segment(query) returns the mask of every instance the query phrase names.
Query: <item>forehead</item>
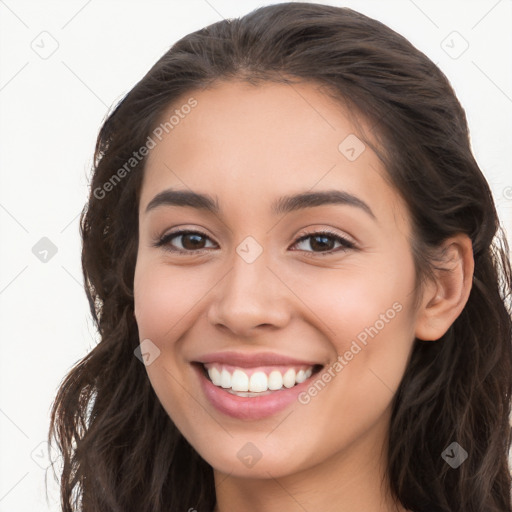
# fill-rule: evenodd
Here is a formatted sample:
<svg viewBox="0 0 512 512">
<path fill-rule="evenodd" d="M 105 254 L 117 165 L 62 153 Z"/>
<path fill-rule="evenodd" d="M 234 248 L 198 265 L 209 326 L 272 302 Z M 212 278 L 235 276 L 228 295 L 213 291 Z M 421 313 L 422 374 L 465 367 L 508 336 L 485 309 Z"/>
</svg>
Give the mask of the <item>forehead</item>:
<svg viewBox="0 0 512 512">
<path fill-rule="evenodd" d="M 156 145 L 150 152 L 146 165 L 140 205 L 143 209 L 157 193 L 166 188 L 190 189 L 199 192 L 209 193 L 218 197 L 222 208 L 242 202 L 248 207 L 257 197 L 260 205 L 268 200 L 268 204 L 281 195 L 318 189 L 337 189 L 356 194 L 365 201 L 372 204 L 372 209 L 393 211 L 404 207 L 397 193 L 384 178 L 385 170 L 377 155 L 361 141 L 362 137 L 345 108 L 320 90 L 318 85 L 303 83 L 293 85 L 268 83 L 256 86 L 242 82 L 224 82 L 208 90 L 193 91 L 183 96 L 162 114 L 161 140 L 155 139 Z M 358 118 L 359 126 L 366 127 L 364 120 Z M 371 132 L 367 128 L 364 135 L 368 137 Z M 193 108 L 183 107 L 195 103 Z"/>
<path fill-rule="evenodd" d="M 210 89 L 192 92 L 183 96 L 164 112 L 161 125 L 166 133 L 162 133 L 162 142 L 150 153 L 149 162 L 175 153 L 175 159 L 184 157 L 189 162 L 205 158 L 215 149 L 216 161 L 224 157 L 227 162 L 239 157 L 243 162 L 272 163 L 264 167 L 273 170 L 280 166 L 282 171 L 287 171 L 291 164 L 307 156 L 309 162 L 322 162 L 326 156 L 337 159 L 339 155 L 339 143 L 355 130 L 341 105 L 319 91 L 319 86 L 308 83 L 288 84 L 265 83 L 257 86 L 237 81 L 233 82 L 222 82 Z M 193 97 L 197 105 L 178 119 L 177 115 L 189 101 Z M 165 122 L 173 118 L 173 126 L 165 128 Z"/>
</svg>

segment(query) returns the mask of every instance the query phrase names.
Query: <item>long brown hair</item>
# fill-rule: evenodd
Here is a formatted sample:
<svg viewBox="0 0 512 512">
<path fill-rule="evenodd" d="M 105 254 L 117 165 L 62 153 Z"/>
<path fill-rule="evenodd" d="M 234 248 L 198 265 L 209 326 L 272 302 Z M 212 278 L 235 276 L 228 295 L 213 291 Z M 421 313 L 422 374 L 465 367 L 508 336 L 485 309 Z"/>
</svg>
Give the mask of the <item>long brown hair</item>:
<svg viewBox="0 0 512 512">
<path fill-rule="evenodd" d="M 145 368 L 133 353 L 139 342 L 134 312 L 133 282 L 138 242 L 138 207 L 145 157 L 114 181 L 113 177 L 147 141 L 166 107 L 193 91 L 207 88 L 222 80 L 245 80 L 251 83 L 307 81 L 323 85 L 325 91 L 369 122 L 377 145 L 366 140 L 385 164 L 390 180 L 406 201 L 414 228 L 411 246 L 420 280 L 436 265 L 430 254 L 449 236 L 465 232 L 472 240 L 475 264 L 473 288 L 464 310 L 443 337 L 433 343 L 415 340 L 411 358 L 393 402 L 389 441 L 388 474 L 393 495 L 407 508 L 417 512 L 511 512 L 511 478 L 507 460 L 511 441 L 510 414 L 512 383 L 512 323 L 508 305 L 512 285 L 507 243 L 501 232 L 491 192 L 471 152 L 466 117 L 445 75 L 422 53 L 387 26 L 353 10 L 317 4 L 291 2 L 260 8 L 238 19 L 224 20 L 185 36 L 170 48 L 117 106 L 103 124 L 97 140 L 90 196 L 81 216 L 82 262 L 87 298 L 102 341 L 66 375 L 53 405 L 49 441 L 56 440 L 64 462 L 61 477 L 61 499 L 63 512 L 161 512 L 193 510 L 211 512 L 215 503 L 213 472 L 179 432 L 159 402 L 149 382 Z M 440 455 L 454 441 L 470 456 L 455 470 Z"/>
</svg>

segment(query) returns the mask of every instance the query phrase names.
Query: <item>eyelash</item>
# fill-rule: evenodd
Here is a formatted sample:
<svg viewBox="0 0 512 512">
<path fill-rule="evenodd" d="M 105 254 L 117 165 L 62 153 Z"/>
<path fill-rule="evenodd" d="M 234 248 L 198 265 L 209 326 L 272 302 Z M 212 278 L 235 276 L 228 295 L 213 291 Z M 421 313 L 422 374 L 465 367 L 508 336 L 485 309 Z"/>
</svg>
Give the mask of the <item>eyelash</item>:
<svg viewBox="0 0 512 512">
<path fill-rule="evenodd" d="M 295 245 L 305 240 L 318 236 L 326 235 L 331 238 L 340 243 L 341 247 L 327 251 L 316 252 L 314 251 L 301 251 L 309 256 L 314 257 L 331 255 L 335 253 L 342 252 L 355 248 L 355 244 L 347 239 L 327 229 L 325 230 L 312 232 L 302 235 L 292 244 Z M 173 247 L 169 244 L 170 240 L 185 234 L 194 234 L 209 239 L 207 235 L 199 231 L 193 230 L 180 230 L 166 234 L 152 244 L 155 247 L 164 247 L 164 250 L 174 253 L 181 254 L 202 254 L 209 251 L 209 249 L 185 250 Z"/>
</svg>

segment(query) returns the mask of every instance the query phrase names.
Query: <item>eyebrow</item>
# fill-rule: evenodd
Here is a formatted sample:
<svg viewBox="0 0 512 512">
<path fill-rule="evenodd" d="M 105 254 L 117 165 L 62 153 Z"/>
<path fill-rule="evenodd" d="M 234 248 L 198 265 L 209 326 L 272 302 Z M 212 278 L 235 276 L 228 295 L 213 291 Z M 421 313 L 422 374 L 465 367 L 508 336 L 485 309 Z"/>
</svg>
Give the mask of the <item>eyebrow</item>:
<svg viewBox="0 0 512 512">
<path fill-rule="evenodd" d="M 271 210 L 274 215 L 278 215 L 302 209 L 326 205 L 335 204 L 347 205 L 359 208 L 365 212 L 374 219 L 377 219 L 368 204 L 359 198 L 347 192 L 336 190 L 326 190 L 328 191 L 308 192 L 285 196 L 280 198 L 272 204 Z M 146 208 L 145 213 L 162 206 L 171 206 L 190 207 L 210 212 L 214 214 L 220 214 L 220 209 L 219 204 L 217 199 L 207 194 L 198 193 L 186 190 L 166 189 L 155 196 L 149 203 Z"/>
</svg>

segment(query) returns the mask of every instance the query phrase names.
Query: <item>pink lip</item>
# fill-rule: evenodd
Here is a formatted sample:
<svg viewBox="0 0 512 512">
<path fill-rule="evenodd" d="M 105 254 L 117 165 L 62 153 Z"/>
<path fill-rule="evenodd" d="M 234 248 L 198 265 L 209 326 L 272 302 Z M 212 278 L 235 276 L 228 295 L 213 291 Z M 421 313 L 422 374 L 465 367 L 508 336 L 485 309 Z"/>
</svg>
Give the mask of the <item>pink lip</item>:
<svg viewBox="0 0 512 512">
<path fill-rule="evenodd" d="M 305 381 L 290 388 L 284 388 L 267 395 L 255 397 L 241 397 L 230 393 L 224 389 L 215 385 L 205 376 L 202 366 L 197 364 L 192 364 L 199 377 L 201 387 L 205 395 L 210 402 L 218 411 L 231 417 L 243 420 L 256 420 L 265 418 L 283 410 L 295 401 L 300 393 L 306 390 L 315 376 L 315 374 Z M 269 361 L 267 358 L 264 362 L 269 365 Z M 256 360 L 258 364 L 261 360 Z M 287 364 L 297 364 L 295 362 Z M 279 361 L 283 361 L 282 357 Z"/>
<path fill-rule="evenodd" d="M 305 361 L 274 353 L 268 352 L 252 353 L 254 354 L 229 351 L 231 352 L 220 352 L 207 354 L 199 358 L 196 362 L 205 363 L 223 363 L 235 366 L 247 368 L 253 367 L 277 365 L 294 366 L 313 366 L 320 363 L 313 361 Z"/>
</svg>

